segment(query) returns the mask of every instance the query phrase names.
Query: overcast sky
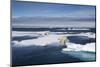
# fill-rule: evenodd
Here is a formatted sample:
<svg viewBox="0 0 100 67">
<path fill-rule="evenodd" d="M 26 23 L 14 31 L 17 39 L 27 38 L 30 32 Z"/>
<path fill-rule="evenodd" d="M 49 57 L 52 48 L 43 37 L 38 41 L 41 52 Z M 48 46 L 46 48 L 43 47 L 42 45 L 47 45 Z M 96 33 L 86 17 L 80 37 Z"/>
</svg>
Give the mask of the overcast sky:
<svg viewBox="0 0 100 67">
<path fill-rule="evenodd" d="M 34 2 L 13 2 L 12 7 L 12 12 L 13 24 L 17 25 L 21 25 L 19 24 L 24 25 L 22 24 L 26 25 L 24 24 L 28 25 L 33 24 L 34 27 L 36 25 L 40 26 L 38 25 L 46 26 L 51 25 L 51 26 L 55 24 L 58 26 L 68 26 L 66 25 L 70 24 L 72 25 L 74 22 L 74 26 L 77 22 L 79 25 L 79 23 L 83 25 L 84 24 L 92 24 L 90 25 L 95 26 L 95 6 L 88 6 L 84 5 L 86 6 L 79 5 L 63 4 L 44 3 Z M 73 22 L 72 24 L 70 23 Z"/>
</svg>

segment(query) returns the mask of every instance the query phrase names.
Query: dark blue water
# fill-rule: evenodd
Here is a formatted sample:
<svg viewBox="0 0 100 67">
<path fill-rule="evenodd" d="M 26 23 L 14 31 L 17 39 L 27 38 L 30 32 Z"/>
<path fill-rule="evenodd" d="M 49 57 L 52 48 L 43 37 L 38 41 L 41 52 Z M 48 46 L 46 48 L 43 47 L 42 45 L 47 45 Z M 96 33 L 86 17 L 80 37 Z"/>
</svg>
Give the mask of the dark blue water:
<svg viewBox="0 0 100 67">
<path fill-rule="evenodd" d="M 35 36 L 34 37 L 32 36 L 14 36 L 16 37 L 12 37 L 12 41 L 19 41 L 31 39 L 37 39 L 39 37 Z"/>
<path fill-rule="evenodd" d="M 45 47 L 29 46 L 31 47 L 26 47 L 20 48 L 22 47 L 19 48 L 13 47 L 12 52 L 12 64 L 15 65 L 30 65 L 45 64 L 57 63 L 70 62 L 80 62 L 81 60 L 77 58 L 75 58 L 67 54 L 61 53 L 60 50 L 61 52 L 61 48 L 59 48 L 56 50 L 52 50 L 52 48 L 46 49 Z"/>
<path fill-rule="evenodd" d="M 95 28 L 89 28 L 89 30 L 68 30 L 68 28 L 12 28 L 13 31 L 44 31 L 57 32 L 79 32 L 77 33 L 82 32 L 94 32 L 95 34 L 96 30 Z M 73 28 L 72 27 L 72 29 L 73 29 Z"/>
<path fill-rule="evenodd" d="M 59 47 L 56 49 L 52 49 L 56 47 L 48 48 L 36 46 L 30 46 L 28 47 L 18 47 L 20 48 L 16 47 L 13 47 L 12 50 L 12 63 L 14 66 L 27 65 L 34 65 L 47 64 L 62 63 L 68 63 L 79 62 L 94 61 L 95 61 L 95 53 L 87 52 L 89 53 L 81 52 L 82 51 L 78 52 L 75 51 L 74 53 L 74 51 L 64 52 L 62 54 L 61 50 L 63 50 Z"/>
<path fill-rule="evenodd" d="M 90 38 L 86 36 L 71 36 L 67 37 L 71 43 L 80 44 L 84 45 L 88 43 L 96 42 L 95 38 Z"/>
</svg>

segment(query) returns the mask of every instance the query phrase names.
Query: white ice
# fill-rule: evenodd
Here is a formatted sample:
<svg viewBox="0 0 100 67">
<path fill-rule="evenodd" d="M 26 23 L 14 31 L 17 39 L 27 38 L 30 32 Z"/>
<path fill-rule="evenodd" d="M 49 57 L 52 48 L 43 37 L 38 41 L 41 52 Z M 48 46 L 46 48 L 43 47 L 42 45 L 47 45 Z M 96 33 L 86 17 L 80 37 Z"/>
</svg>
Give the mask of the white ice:
<svg viewBox="0 0 100 67">
<path fill-rule="evenodd" d="M 85 36 L 92 38 L 95 38 L 95 33 L 89 32 L 87 33 L 80 33 L 81 37 L 82 35 Z"/>
<path fill-rule="evenodd" d="M 21 32 L 13 31 L 12 33 L 12 37 L 19 36 L 39 36 L 44 34 L 45 33 L 49 32 L 50 31 L 45 31 L 33 32 L 28 32 L 24 31 L 26 32 L 23 32 L 19 31 Z"/>
<path fill-rule="evenodd" d="M 34 45 L 41 46 L 45 46 L 52 43 L 58 43 L 58 40 L 56 40 L 60 37 L 57 35 L 46 35 L 48 36 L 41 37 L 37 39 L 33 39 L 25 40 L 18 42 L 19 41 L 14 41 L 12 42 L 16 44 L 16 46 L 29 46 Z"/>
<path fill-rule="evenodd" d="M 60 35 L 64 35 L 64 36 L 74 36 L 77 35 L 77 36 L 86 36 L 91 38 L 95 38 L 95 33 L 89 32 L 88 33 L 79 33 L 79 34 L 62 34 L 66 32 L 49 32 L 49 31 L 39 31 L 39 32 L 26 32 L 26 31 L 25 32 L 17 32 L 17 31 L 12 31 L 12 37 L 15 37 L 15 36 L 40 36 L 41 35 L 41 36 L 44 35 L 45 33 L 56 34 L 59 33 Z M 61 34 L 60 34 L 61 33 Z"/>
<path fill-rule="evenodd" d="M 54 43 L 58 44 L 59 45 L 60 45 L 58 39 L 59 38 L 62 36 L 76 36 L 74 35 L 83 36 L 87 36 L 91 38 L 95 38 L 95 34 L 93 33 L 87 33 L 73 34 L 64 34 L 58 35 L 53 33 L 53 35 L 50 31 L 51 34 L 47 35 L 45 35 L 42 37 L 40 37 L 36 39 L 31 39 L 19 41 L 13 41 L 11 42 L 15 45 L 13 46 L 23 46 L 21 47 L 36 45 L 37 46 L 41 46 L 52 45 Z M 89 43 L 85 45 L 71 43 L 67 43 L 65 44 L 69 47 L 68 48 L 64 48 L 63 51 L 90 51 L 95 52 L 95 43 Z M 14 31 L 12 36 L 23 36 L 27 35 L 32 36 L 38 36 L 39 34 L 43 35 L 45 33 L 49 31 L 37 32 L 18 32 Z"/>
<path fill-rule="evenodd" d="M 85 45 L 77 44 L 71 43 L 67 43 L 65 44 L 69 47 L 63 49 L 63 51 L 86 51 L 95 52 L 95 43 L 89 43 Z"/>
</svg>

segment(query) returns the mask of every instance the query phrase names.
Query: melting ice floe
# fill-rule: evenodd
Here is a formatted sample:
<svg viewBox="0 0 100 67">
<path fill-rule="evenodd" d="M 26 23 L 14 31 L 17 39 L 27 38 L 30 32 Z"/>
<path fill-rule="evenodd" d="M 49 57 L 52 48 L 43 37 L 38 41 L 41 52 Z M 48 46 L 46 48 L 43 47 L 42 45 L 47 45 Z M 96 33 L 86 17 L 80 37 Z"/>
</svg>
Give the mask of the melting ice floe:
<svg viewBox="0 0 100 67">
<path fill-rule="evenodd" d="M 13 43 L 17 46 L 29 46 L 34 45 L 39 46 L 43 46 L 53 43 L 58 43 L 58 40 L 56 40 L 60 37 L 56 35 L 46 35 L 48 36 L 41 37 L 37 39 L 33 39 L 25 40 L 19 42 L 17 41 L 13 41 Z"/>
<path fill-rule="evenodd" d="M 71 43 L 67 43 L 65 44 L 69 46 L 68 47 L 63 49 L 63 51 L 86 51 L 95 52 L 95 43 L 88 43 L 85 45 L 77 44 Z"/>
<path fill-rule="evenodd" d="M 86 33 L 80 33 L 81 37 L 82 35 L 85 36 L 92 38 L 95 38 L 95 33 L 91 33 L 90 32 Z"/>
<path fill-rule="evenodd" d="M 23 32 L 19 31 L 21 32 L 13 31 L 12 33 L 12 37 L 19 36 L 38 36 L 43 35 L 43 34 L 48 32 L 49 31 L 45 31 L 33 32 L 28 32 L 24 31 L 26 32 Z"/>
</svg>

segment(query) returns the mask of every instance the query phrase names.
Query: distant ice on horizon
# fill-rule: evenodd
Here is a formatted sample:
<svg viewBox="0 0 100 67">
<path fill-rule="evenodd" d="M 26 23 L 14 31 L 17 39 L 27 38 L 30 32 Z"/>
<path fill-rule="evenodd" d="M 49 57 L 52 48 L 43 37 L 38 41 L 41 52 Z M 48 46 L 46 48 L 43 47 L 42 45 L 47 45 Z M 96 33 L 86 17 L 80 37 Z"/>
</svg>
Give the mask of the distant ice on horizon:
<svg viewBox="0 0 100 67">
<path fill-rule="evenodd" d="M 62 24 L 52 23 L 51 21 L 52 24 L 49 24 L 50 22 L 49 23 L 45 24 L 37 24 L 39 23 L 35 24 L 34 25 L 34 21 L 33 23 L 23 23 L 25 24 L 21 23 L 14 23 L 13 22 L 12 27 L 17 28 L 33 28 L 37 27 L 38 28 L 45 27 L 49 28 L 52 27 L 50 28 L 55 27 L 86 27 L 95 28 L 95 23 L 93 22 L 81 22 L 83 23 L 79 22 L 68 22 L 64 23 L 64 25 L 61 21 L 60 23 L 62 23 Z"/>
</svg>

